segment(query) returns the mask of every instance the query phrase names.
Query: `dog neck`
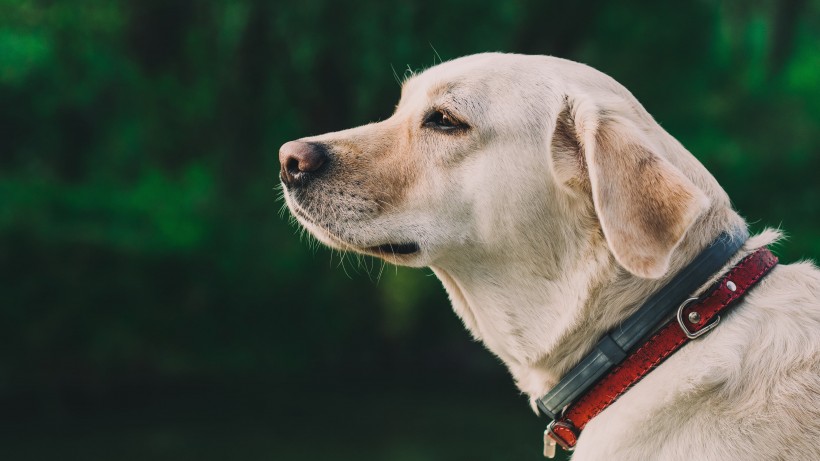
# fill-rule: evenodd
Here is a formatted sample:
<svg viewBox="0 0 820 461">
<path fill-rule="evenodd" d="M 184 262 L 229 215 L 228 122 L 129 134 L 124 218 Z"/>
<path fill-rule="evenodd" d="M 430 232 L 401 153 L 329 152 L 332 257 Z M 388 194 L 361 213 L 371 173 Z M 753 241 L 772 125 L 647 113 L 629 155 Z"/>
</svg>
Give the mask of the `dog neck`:
<svg viewBox="0 0 820 461">
<path fill-rule="evenodd" d="M 630 315 L 653 293 L 659 290 L 711 242 L 721 232 L 745 227 L 743 220 L 728 207 L 714 208 L 703 215 L 696 224 L 700 232 L 690 232 L 679 245 L 672 258 L 670 270 L 662 278 L 654 280 L 642 279 L 631 274 L 617 264 L 599 230 L 593 229 L 573 247 L 569 241 L 537 249 L 543 258 L 522 258 L 512 250 L 500 254 L 468 255 L 473 261 L 451 261 L 447 264 L 432 267 L 447 291 L 455 311 L 475 338 L 480 340 L 506 364 L 521 391 L 529 395 L 532 401 L 544 394 L 573 366 L 588 353 L 601 336 Z M 562 256 L 549 251 L 556 248 L 570 249 Z"/>
</svg>

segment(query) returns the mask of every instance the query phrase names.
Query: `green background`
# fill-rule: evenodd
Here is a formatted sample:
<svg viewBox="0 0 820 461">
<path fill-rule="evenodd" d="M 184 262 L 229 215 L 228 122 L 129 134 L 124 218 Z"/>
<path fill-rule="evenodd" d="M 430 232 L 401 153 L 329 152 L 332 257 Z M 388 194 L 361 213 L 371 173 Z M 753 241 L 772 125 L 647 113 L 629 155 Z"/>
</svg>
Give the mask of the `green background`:
<svg viewBox="0 0 820 461">
<path fill-rule="evenodd" d="M 790 238 L 776 250 L 785 262 L 820 256 L 820 1 L 465 1 L 164 1 L 160 0 L 78 1 L 0 0 L 0 345 L 0 450 L 3 459 L 491 460 L 538 459 L 544 422 L 533 416 L 501 364 L 470 338 L 450 309 L 442 288 L 428 270 L 399 269 L 370 260 L 360 263 L 303 242 L 283 212 L 278 190 L 278 146 L 289 140 L 387 118 L 400 94 L 394 75 L 431 66 L 438 60 L 484 51 L 550 54 L 585 62 L 609 74 L 630 89 L 656 119 L 711 170 L 755 229 L 782 226 Z"/>
</svg>

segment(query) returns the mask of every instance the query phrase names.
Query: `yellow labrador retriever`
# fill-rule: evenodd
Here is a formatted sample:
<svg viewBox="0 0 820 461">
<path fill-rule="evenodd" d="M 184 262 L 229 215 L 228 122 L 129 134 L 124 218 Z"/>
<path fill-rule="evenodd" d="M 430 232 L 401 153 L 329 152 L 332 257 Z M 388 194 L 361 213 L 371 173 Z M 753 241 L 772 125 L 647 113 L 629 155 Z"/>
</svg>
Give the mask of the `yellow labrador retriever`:
<svg viewBox="0 0 820 461">
<path fill-rule="evenodd" d="M 520 389 L 536 402 L 593 349 L 599 339 L 633 314 L 646 299 L 660 290 L 721 233 L 747 229 L 715 178 L 678 142 L 662 129 L 626 89 L 604 74 L 582 64 L 551 57 L 491 53 L 469 56 L 441 64 L 405 81 L 396 111 L 386 120 L 343 131 L 288 142 L 280 148 L 281 177 L 288 206 L 299 222 L 321 241 L 332 247 L 377 256 L 396 264 L 432 268 L 448 292 L 454 309 L 474 336 L 506 364 Z M 820 460 L 820 271 L 806 262 L 775 267 L 711 333 L 689 343 L 651 372 L 585 426 L 573 460 Z M 777 232 L 768 231 L 748 240 L 724 268 L 702 282 L 703 289 L 747 254 L 776 240 Z"/>
</svg>

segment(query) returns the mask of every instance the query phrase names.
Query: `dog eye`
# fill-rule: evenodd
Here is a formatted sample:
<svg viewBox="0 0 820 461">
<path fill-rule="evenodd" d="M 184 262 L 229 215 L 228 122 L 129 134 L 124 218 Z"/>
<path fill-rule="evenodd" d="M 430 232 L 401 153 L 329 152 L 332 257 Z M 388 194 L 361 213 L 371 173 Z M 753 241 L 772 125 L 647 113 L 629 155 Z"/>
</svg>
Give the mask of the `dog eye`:
<svg viewBox="0 0 820 461">
<path fill-rule="evenodd" d="M 455 119 L 450 115 L 445 112 L 437 110 L 430 113 L 425 119 L 423 123 L 424 127 L 436 129 L 442 131 L 451 131 L 466 128 L 464 124 Z"/>
</svg>

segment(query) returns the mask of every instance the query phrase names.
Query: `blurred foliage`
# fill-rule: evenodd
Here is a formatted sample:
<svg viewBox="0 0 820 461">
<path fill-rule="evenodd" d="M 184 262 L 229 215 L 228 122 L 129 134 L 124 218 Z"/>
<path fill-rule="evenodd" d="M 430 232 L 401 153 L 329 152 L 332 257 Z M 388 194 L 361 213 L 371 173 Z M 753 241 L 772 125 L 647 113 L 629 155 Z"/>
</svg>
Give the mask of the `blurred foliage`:
<svg viewBox="0 0 820 461">
<path fill-rule="evenodd" d="M 0 314 L 0 335 L 8 346 L 0 349 L 0 390 L 32 386 L 105 386 L 119 382 L 199 379 L 319 379 L 323 376 L 398 373 L 402 371 L 503 373 L 502 368 L 468 339 L 430 271 L 399 270 L 368 259 L 361 264 L 324 249 L 311 249 L 280 211 L 277 152 L 281 144 L 294 138 L 345 128 L 387 117 L 400 94 L 392 72 L 428 67 L 437 61 L 486 50 L 556 55 L 584 62 L 613 76 L 633 92 L 649 111 L 714 173 L 755 229 L 781 225 L 791 238 L 777 249 L 786 260 L 820 256 L 820 30 L 820 0 L 655 2 L 586 0 L 573 2 L 515 1 L 333 1 L 1 0 L 0 5 Z"/>
</svg>

